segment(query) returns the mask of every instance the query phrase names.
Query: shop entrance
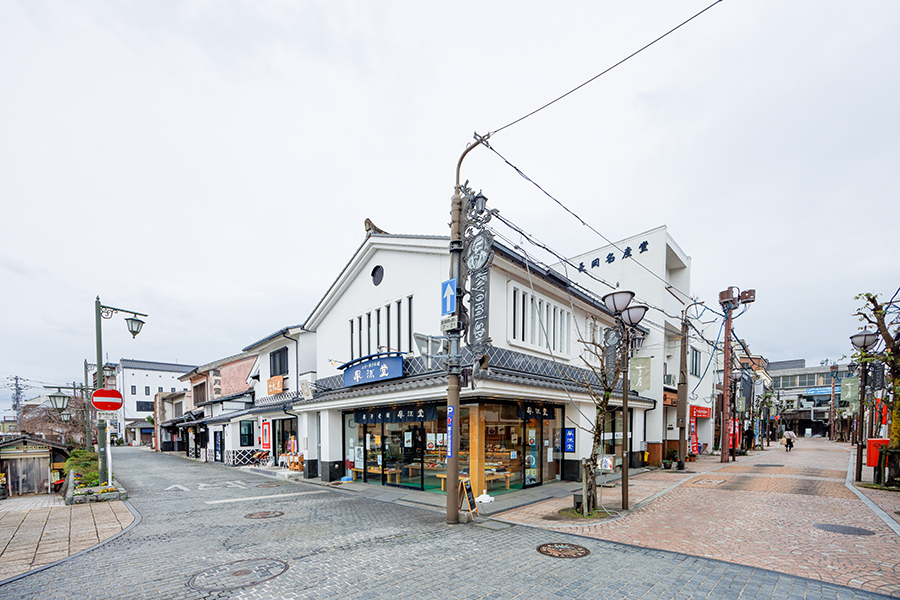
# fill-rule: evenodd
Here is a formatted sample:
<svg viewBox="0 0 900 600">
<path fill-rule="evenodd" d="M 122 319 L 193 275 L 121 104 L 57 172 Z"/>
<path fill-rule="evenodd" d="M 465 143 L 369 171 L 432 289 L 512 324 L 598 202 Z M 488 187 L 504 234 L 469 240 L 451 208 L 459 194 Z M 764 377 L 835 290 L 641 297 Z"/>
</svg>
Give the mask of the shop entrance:
<svg viewBox="0 0 900 600">
<path fill-rule="evenodd" d="M 524 488 L 536 486 L 542 483 L 541 455 L 541 450 L 543 443 L 543 434 L 542 421 L 535 419 L 529 419 L 525 421 L 525 442 L 524 459 L 525 465 Z"/>
<path fill-rule="evenodd" d="M 411 486 L 421 490 L 423 485 L 424 435 L 424 430 L 420 423 L 385 423 L 384 470 L 383 475 L 384 479 L 382 483 Z"/>
<path fill-rule="evenodd" d="M 10 495 L 15 496 L 49 493 L 49 457 L 7 459 L 5 463 L 5 473 Z"/>
</svg>

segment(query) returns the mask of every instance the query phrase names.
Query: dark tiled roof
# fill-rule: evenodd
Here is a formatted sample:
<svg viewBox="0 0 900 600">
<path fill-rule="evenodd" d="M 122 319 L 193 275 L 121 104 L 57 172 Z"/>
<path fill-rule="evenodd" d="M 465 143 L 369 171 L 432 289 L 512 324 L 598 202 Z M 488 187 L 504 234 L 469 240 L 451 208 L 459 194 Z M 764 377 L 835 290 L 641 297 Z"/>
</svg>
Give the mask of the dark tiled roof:
<svg viewBox="0 0 900 600">
<path fill-rule="evenodd" d="M 574 393 L 584 394 L 588 391 L 582 382 L 586 380 L 596 390 L 602 390 L 601 384 L 590 370 L 556 363 L 552 361 L 501 348 L 490 348 L 490 367 L 488 373 L 479 373 L 478 379 L 546 389 L 567 390 Z M 447 386 L 448 377 L 440 361 L 433 359 L 430 369 L 424 357 L 416 357 L 405 361 L 405 373 L 406 377 L 377 384 L 343 387 L 343 376 L 339 375 L 319 380 L 316 384 L 317 392 L 311 400 L 298 400 L 295 405 L 306 405 L 329 401 Z M 631 393 L 628 400 L 651 407 L 655 401 Z M 468 347 L 462 350 L 462 365 L 471 366 L 473 357 Z M 612 396 L 621 400 L 621 381 Z"/>
<path fill-rule="evenodd" d="M 256 406 L 246 409 L 223 414 L 214 417 L 210 417 L 197 422 L 195 424 L 212 424 L 229 422 L 235 418 L 262 413 L 290 409 L 292 405 L 291 401 L 286 401 L 276 404 L 261 406 Z"/>
<path fill-rule="evenodd" d="M 134 369 L 171 372 L 185 373 L 196 368 L 194 365 L 188 365 L 172 363 L 166 363 L 128 359 L 122 358 L 120 364 L 123 369 Z"/>
<path fill-rule="evenodd" d="M 21 441 L 27 444 L 42 445 L 51 447 L 56 449 L 68 451 L 66 445 L 43 438 L 20 434 L 14 437 L 7 438 L 0 441 L 0 447 L 6 447 L 18 445 Z"/>
<path fill-rule="evenodd" d="M 289 326 L 281 329 L 249 345 L 242 349 L 242 352 L 248 352 L 249 350 L 278 337 L 280 337 L 284 334 L 290 331 L 291 329 L 302 328 L 302 325 L 298 324 L 299 325 Z"/>
<path fill-rule="evenodd" d="M 206 406 L 211 404 L 220 403 L 237 400 L 242 397 L 252 397 L 253 388 L 248 388 L 248 389 L 231 395 L 210 400 L 200 403 L 196 405 L 197 407 Z"/>
</svg>

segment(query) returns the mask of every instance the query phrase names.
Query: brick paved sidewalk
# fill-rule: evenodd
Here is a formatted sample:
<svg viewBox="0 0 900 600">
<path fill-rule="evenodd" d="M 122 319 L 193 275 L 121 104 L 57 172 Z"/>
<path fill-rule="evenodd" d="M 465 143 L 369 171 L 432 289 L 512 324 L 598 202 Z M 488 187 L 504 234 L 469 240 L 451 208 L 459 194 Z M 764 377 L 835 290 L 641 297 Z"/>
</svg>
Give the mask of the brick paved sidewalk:
<svg viewBox="0 0 900 600">
<path fill-rule="evenodd" d="M 37 497 L 20 504 L 21 510 L 12 504 L 21 499 L 4 500 L 4 510 L 0 512 L 0 582 L 65 558 L 95 545 L 115 535 L 133 522 L 134 517 L 129 509 L 120 501 L 74 505 L 51 506 L 44 502 L 45 506 L 29 507 L 43 498 Z"/>
<path fill-rule="evenodd" d="M 557 511 L 571 507 L 571 497 L 550 500 L 497 515 L 498 519 L 644 547 L 662 549 L 790 574 L 891 595 L 900 595 L 900 537 L 864 504 L 844 483 L 852 455 L 849 444 L 835 444 L 820 438 L 801 439 L 790 454 L 776 446 L 724 465 L 715 457 L 706 457 L 686 465 L 691 473 L 676 473 L 658 470 L 632 477 L 629 489 L 632 511 L 618 518 L 589 523 L 560 517 Z M 890 515 L 900 508 L 900 495 L 859 488 Z M 867 530 L 872 535 L 851 535 L 819 529 L 816 525 L 848 526 Z M 620 510 L 621 489 L 604 489 L 604 506 Z"/>
</svg>

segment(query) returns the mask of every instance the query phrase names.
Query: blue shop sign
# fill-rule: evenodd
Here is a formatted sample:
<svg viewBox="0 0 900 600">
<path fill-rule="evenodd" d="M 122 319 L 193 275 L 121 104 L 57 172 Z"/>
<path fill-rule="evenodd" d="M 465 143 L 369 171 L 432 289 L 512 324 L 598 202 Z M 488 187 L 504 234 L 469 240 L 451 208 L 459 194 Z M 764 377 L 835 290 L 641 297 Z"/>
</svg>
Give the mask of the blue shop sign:
<svg viewBox="0 0 900 600">
<path fill-rule="evenodd" d="M 564 452 L 575 452 L 575 428 L 565 428 L 565 445 Z"/>
<path fill-rule="evenodd" d="M 366 356 L 337 367 L 343 370 L 343 382 L 345 387 L 374 383 L 403 377 L 403 355 L 399 353 L 382 353 L 384 354 Z"/>
<path fill-rule="evenodd" d="M 808 396 L 823 395 L 831 395 L 831 386 L 826 387 L 808 388 L 804 394 Z M 841 386 L 837 384 L 834 389 L 835 396 L 840 396 Z"/>
</svg>

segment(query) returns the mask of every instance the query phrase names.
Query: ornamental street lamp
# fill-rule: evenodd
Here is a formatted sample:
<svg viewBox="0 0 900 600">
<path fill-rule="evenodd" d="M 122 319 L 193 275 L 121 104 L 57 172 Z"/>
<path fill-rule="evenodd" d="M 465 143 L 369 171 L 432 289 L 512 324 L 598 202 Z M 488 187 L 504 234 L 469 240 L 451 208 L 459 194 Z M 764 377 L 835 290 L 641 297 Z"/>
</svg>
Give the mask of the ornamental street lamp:
<svg viewBox="0 0 900 600">
<path fill-rule="evenodd" d="M 134 338 L 141 330 L 144 323 L 139 317 L 146 317 L 147 315 L 139 312 L 102 305 L 98 295 L 95 301 L 95 323 L 97 367 L 97 376 L 95 389 L 105 388 L 102 352 L 102 338 L 101 323 L 102 319 L 110 319 L 118 312 L 128 313 L 132 316 L 125 318 L 128 330 Z M 107 436 L 105 420 L 98 420 L 98 464 L 101 484 L 110 484 L 108 473 L 112 472 L 107 466 Z"/>
<path fill-rule="evenodd" d="M 69 422 L 73 416 L 73 412 L 85 412 L 85 448 L 90 450 L 90 410 L 86 396 L 86 388 L 73 383 L 71 386 L 63 385 L 46 385 L 45 388 L 51 389 L 56 389 L 56 393 L 50 394 L 48 397 L 52 407 L 58 412 L 60 417 L 63 422 Z M 73 408 L 69 403 L 70 396 L 61 392 L 64 389 L 72 391 L 73 397 L 76 392 L 81 391 L 84 408 Z"/>
<path fill-rule="evenodd" d="M 48 396 L 51 405 L 61 416 L 67 407 L 69 399 L 68 395 L 62 393 L 58 388 L 57 391 Z"/>
<path fill-rule="evenodd" d="M 631 350 L 631 338 L 635 328 L 639 324 L 646 314 L 648 307 L 641 305 L 628 306 L 634 297 L 634 293 L 630 291 L 618 291 L 605 295 L 601 299 L 609 311 L 613 313 L 623 334 L 622 338 L 622 389 L 623 439 L 622 462 L 622 510 L 629 510 L 628 483 L 628 470 L 630 457 L 631 443 L 629 436 L 628 379 L 628 366 Z"/>
<path fill-rule="evenodd" d="M 862 471 L 863 453 L 865 448 L 865 444 L 863 440 L 864 429 L 863 425 L 865 412 L 864 406 L 864 402 L 866 395 L 868 364 L 861 361 L 860 367 L 859 396 L 859 409 L 856 440 L 857 442 L 857 449 L 855 481 L 862 481 Z M 863 352 L 864 354 L 875 347 L 879 340 L 879 334 L 866 329 L 849 337 L 854 348 Z"/>
</svg>

